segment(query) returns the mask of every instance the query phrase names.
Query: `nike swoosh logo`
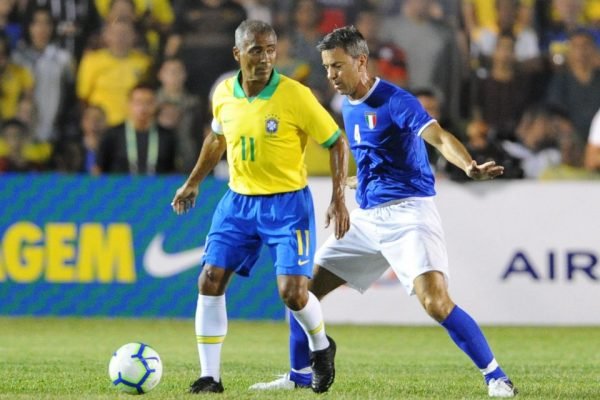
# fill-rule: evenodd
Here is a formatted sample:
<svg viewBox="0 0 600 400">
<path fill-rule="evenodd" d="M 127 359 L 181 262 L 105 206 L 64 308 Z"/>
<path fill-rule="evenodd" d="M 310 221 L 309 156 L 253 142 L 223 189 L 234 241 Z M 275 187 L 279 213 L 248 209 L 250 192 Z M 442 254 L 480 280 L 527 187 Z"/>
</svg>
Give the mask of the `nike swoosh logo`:
<svg viewBox="0 0 600 400">
<path fill-rule="evenodd" d="M 310 260 L 300 260 L 297 262 L 299 263 L 297 264 L 301 266 L 306 264 L 309 263 Z"/>
<path fill-rule="evenodd" d="M 175 253 L 166 253 L 163 248 L 164 238 L 164 234 L 158 233 L 153 239 L 146 249 L 143 260 L 143 264 L 146 271 L 149 275 L 158 278 L 167 278 L 179 274 L 192 268 L 200 266 L 204 252 L 204 246 Z"/>
</svg>

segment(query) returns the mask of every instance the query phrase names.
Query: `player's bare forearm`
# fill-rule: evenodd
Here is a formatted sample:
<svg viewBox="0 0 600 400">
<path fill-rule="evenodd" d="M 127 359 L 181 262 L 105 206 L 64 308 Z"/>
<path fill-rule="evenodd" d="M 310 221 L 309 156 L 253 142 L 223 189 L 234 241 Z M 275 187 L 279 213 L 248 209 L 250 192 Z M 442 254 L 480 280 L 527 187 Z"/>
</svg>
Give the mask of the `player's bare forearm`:
<svg viewBox="0 0 600 400">
<path fill-rule="evenodd" d="M 344 192 L 344 188 L 348 172 L 348 162 L 349 154 L 347 142 L 344 136 L 341 134 L 337 141 L 329 148 L 330 156 L 330 169 L 332 176 L 333 191 L 332 194 L 332 201 L 337 199 L 343 202 L 345 198 Z"/>
<path fill-rule="evenodd" d="M 220 135 L 211 134 L 205 140 L 196 164 L 185 183 L 177 190 L 171 204 L 173 211 L 179 215 L 186 213 L 195 206 L 196 199 L 199 192 L 199 185 L 206 177 L 210 171 L 214 168 L 221 158 L 225 151 L 226 147 L 225 139 Z"/>
<path fill-rule="evenodd" d="M 187 180 L 187 184 L 194 186 L 198 186 L 214 168 L 221 159 L 226 149 L 226 143 L 225 138 L 221 135 L 213 134 L 209 134 L 204 141 L 197 161 Z"/>
<path fill-rule="evenodd" d="M 335 222 L 335 235 L 339 240 L 348 230 L 350 225 L 349 218 L 349 214 L 345 204 L 345 196 L 344 192 L 348 169 L 348 147 L 347 142 L 344 136 L 340 136 L 336 142 L 330 148 L 330 166 L 332 177 L 333 190 L 331 202 L 327 210 L 326 223 L 327 227 L 333 218 Z"/>
<path fill-rule="evenodd" d="M 465 147 L 455 136 L 441 128 L 438 123 L 433 123 L 424 130 L 422 134 L 423 139 L 437 148 L 446 159 L 450 162 L 463 170 L 468 177 L 475 180 L 481 180 L 492 179 L 503 174 L 504 170 L 504 166 L 496 165 L 494 161 L 490 161 L 479 165 L 472 158 Z"/>
<path fill-rule="evenodd" d="M 422 132 L 423 139 L 425 140 L 437 149 L 444 157 L 447 160 L 461 169 L 466 172 L 468 167 L 472 163 L 472 158 L 465 147 L 455 136 L 441 128 L 438 123 L 433 123 Z"/>
</svg>

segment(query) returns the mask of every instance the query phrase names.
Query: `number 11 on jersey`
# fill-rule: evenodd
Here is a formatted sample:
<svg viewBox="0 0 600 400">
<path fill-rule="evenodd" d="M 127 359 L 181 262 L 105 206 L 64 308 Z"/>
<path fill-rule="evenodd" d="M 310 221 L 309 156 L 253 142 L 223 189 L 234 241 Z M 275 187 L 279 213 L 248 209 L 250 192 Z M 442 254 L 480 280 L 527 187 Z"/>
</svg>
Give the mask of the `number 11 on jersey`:
<svg viewBox="0 0 600 400">
<path fill-rule="evenodd" d="M 246 136 L 241 136 L 241 142 L 242 160 L 244 161 L 248 160 L 253 161 L 255 161 L 255 139 L 252 137 L 247 138 Z"/>
</svg>

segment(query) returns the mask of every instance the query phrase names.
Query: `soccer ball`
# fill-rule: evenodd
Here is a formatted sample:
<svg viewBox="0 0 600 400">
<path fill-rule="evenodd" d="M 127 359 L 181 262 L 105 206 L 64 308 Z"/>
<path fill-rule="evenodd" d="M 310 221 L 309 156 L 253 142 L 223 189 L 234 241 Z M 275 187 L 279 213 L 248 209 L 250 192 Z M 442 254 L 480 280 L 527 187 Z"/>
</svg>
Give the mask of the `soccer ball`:
<svg viewBox="0 0 600 400">
<path fill-rule="evenodd" d="M 147 345 L 142 343 L 127 343 L 114 352 L 109 364 L 109 376 L 114 386 L 127 393 L 132 394 L 142 394 L 148 392 L 158 385 L 161 378 L 163 369 L 161 360 L 158 354 L 154 349 Z"/>
</svg>

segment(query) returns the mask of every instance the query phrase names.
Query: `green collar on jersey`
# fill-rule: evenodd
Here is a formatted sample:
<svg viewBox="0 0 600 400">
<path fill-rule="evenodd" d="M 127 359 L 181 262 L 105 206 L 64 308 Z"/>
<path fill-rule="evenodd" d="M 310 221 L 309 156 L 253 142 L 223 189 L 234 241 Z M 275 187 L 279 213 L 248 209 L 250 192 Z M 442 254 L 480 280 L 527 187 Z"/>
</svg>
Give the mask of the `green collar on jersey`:
<svg viewBox="0 0 600 400">
<path fill-rule="evenodd" d="M 248 100 L 251 101 L 256 98 L 267 100 L 271 98 L 277 87 L 281 79 L 279 73 L 274 68 L 272 74 L 267 84 L 260 93 L 256 96 L 252 97 L 248 97 Z M 241 71 L 239 71 L 236 76 L 234 84 L 234 97 L 239 98 L 245 98 L 247 97 L 240 83 Z"/>
</svg>

